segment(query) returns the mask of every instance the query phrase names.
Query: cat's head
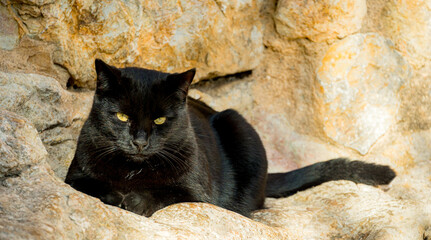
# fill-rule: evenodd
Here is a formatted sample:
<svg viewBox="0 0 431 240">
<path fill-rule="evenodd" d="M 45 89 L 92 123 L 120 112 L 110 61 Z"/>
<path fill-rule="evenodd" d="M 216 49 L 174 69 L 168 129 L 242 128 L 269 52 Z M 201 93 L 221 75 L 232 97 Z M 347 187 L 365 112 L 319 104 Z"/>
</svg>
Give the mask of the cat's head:
<svg viewBox="0 0 431 240">
<path fill-rule="evenodd" d="M 97 87 L 90 116 L 91 124 L 99 138 L 103 139 L 134 161 L 141 161 L 167 148 L 176 149 L 184 140 L 185 132 L 189 126 L 189 121 L 186 104 L 187 92 L 195 73 L 195 69 L 180 73 L 172 74 L 140 68 L 117 68 L 97 59 L 95 63 L 97 75 Z"/>
</svg>

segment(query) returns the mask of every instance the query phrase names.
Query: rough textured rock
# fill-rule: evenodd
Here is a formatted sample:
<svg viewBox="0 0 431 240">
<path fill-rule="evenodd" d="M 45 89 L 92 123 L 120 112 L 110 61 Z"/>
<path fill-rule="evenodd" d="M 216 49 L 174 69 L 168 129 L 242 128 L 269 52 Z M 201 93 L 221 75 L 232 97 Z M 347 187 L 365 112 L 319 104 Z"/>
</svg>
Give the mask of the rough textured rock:
<svg viewBox="0 0 431 240">
<path fill-rule="evenodd" d="M 18 116 L 9 112 L 2 110 L 0 110 L 0 167 L 0 179 L 16 176 L 30 167 L 39 163 L 47 157 L 47 153 L 40 141 L 38 133 L 25 120 Z"/>
<path fill-rule="evenodd" d="M 417 206 L 422 210 L 417 217 L 431 222 L 430 214 L 431 210 L 429 190 L 431 187 L 431 167 L 430 160 L 431 154 L 430 150 L 431 144 L 431 131 L 429 130 L 402 132 L 392 131 L 387 134 L 380 140 L 373 147 L 367 155 L 367 159 L 383 163 L 387 163 L 391 162 L 396 169 L 399 176 L 393 183 L 389 193 L 396 198 L 412 202 L 423 203 Z"/>
<path fill-rule="evenodd" d="M 356 34 L 332 45 L 323 59 L 321 67 L 317 71 L 317 77 L 321 86 L 320 92 L 323 101 L 322 114 L 325 133 L 331 138 L 339 143 L 357 150 L 362 154 L 366 154 L 371 146 L 396 122 L 399 106 L 398 92 L 403 85 L 410 77 L 410 66 L 399 53 L 394 50 L 391 42 L 376 34 Z"/>
<path fill-rule="evenodd" d="M 19 38 L 18 25 L 17 23 L 11 15 L 9 9 L 8 9 L 2 5 L 0 5 L 0 41 L 1 43 L 0 48 L 3 49 L 10 50 L 14 48 L 17 43 Z"/>
<path fill-rule="evenodd" d="M 17 14 L 16 17 L 27 35 L 52 43 L 55 47 L 54 62 L 66 68 L 74 80 L 76 86 L 94 87 L 95 73 L 92 66 L 95 58 L 98 57 L 118 66 L 133 65 L 172 72 L 179 71 L 194 67 L 198 67 L 198 78 L 228 74 L 248 70 L 258 65 L 263 48 L 261 29 L 255 0 L 241 1 L 198 1 L 194 0 L 182 1 L 111 1 L 102 3 L 98 1 L 84 0 L 71 2 L 66 0 L 56 1 L 10 1 L 7 7 L 12 7 Z"/>
<path fill-rule="evenodd" d="M 285 199 L 267 199 L 266 205 L 269 209 L 256 212 L 253 216 L 255 220 L 274 227 L 288 227 L 294 229 L 301 229 L 301 231 L 292 231 L 291 239 L 302 239 L 305 235 L 307 239 L 422 239 L 423 234 L 426 224 L 429 224 L 429 212 L 422 212 L 423 208 L 418 208 L 417 202 L 403 201 L 393 197 L 376 188 L 365 185 L 359 185 L 346 181 L 337 181 L 328 183 Z M 424 216 L 419 218 L 416 216 Z"/>
<path fill-rule="evenodd" d="M 192 232 L 199 233 L 202 238 L 209 239 L 284 239 L 289 238 L 289 230 L 273 228 L 268 226 L 251 220 L 235 213 L 208 204 L 186 203 L 172 205 L 155 213 L 151 218 L 152 219 L 158 222 L 168 223 L 172 226 L 178 228 L 185 228 Z"/>
<path fill-rule="evenodd" d="M 55 79 L 36 74 L 12 73 L 0 72 L 0 106 L 5 109 L 26 117 L 37 129 L 50 155 L 49 162 L 56 173 L 60 178 L 64 178 L 68 167 L 74 155 L 76 144 L 78 134 L 91 108 L 92 92 L 69 92 L 63 89 Z"/>
<path fill-rule="evenodd" d="M 54 78 L 60 83 L 63 88 L 66 88 L 68 80 L 70 77 L 69 73 L 62 67 L 53 63 L 53 56 L 54 47 L 48 43 L 42 41 L 34 40 L 26 36 L 24 36 L 13 50 L 6 50 L 0 49 L 0 58 L 5 60 L 0 62 L 0 71 L 9 72 L 35 73 L 41 75 L 49 76 Z"/>
<path fill-rule="evenodd" d="M 418 69 L 427 65 L 429 68 L 429 62 L 431 59 L 431 50 L 429 46 L 431 45 L 431 2 L 427 0 L 415 0 L 411 1 L 391 0 L 386 3 L 382 15 L 382 27 L 383 33 L 387 35 L 395 44 L 398 50 L 407 58 L 414 68 Z"/>
<path fill-rule="evenodd" d="M 313 41 L 322 41 L 330 39 L 342 38 L 348 35 L 359 31 L 361 27 L 362 21 L 367 12 L 366 0 L 348 0 L 342 1 L 326 0 L 322 1 L 296 0 L 280 0 L 277 4 L 277 8 L 274 16 L 277 32 L 281 35 L 290 39 L 299 38 L 307 38 Z"/>
</svg>

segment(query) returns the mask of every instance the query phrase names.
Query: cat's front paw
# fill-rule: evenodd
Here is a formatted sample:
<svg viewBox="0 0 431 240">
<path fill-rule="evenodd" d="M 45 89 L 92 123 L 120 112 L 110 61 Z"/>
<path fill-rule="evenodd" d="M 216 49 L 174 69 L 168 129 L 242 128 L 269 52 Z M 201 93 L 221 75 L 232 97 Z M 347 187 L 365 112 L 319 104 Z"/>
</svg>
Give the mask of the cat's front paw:
<svg viewBox="0 0 431 240">
<path fill-rule="evenodd" d="M 140 195 L 134 192 L 132 192 L 125 195 L 124 199 L 121 204 L 123 206 L 120 206 L 126 210 L 133 212 L 140 215 L 143 215 L 145 211 L 145 202 L 143 196 Z"/>
<path fill-rule="evenodd" d="M 114 206 L 121 207 L 121 205 L 124 199 L 124 195 L 118 192 L 111 192 L 109 193 L 99 197 L 100 200 L 106 204 L 112 205 Z"/>
</svg>

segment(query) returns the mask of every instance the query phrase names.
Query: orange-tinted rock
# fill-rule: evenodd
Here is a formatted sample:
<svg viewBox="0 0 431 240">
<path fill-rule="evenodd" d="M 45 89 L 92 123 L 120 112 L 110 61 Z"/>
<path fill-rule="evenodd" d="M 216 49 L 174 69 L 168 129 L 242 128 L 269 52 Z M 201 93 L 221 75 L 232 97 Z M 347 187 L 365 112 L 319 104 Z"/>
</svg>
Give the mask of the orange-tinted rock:
<svg viewBox="0 0 431 240">
<path fill-rule="evenodd" d="M 307 38 L 313 41 L 323 41 L 331 39 L 343 38 L 350 34 L 357 32 L 361 27 L 363 18 L 366 14 L 367 9 L 365 0 L 348 0 L 340 1 L 326 0 L 320 1 L 298 0 L 280 0 L 277 4 L 277 9 L 274 16 L 277 32 L 281 35 L 289 39 L 302 38 Z"/>
<path fill-rule="evenodd" d="M 319 92 L 323 106 L 321 110 L 325 134 L 342 145 L 358 150 L 361 154 L 366 154 L 371 146 L 396 122 L 400 102 L 398 94 L 402 86 L 411 76 L 409 65 L 399 53 L 395 51 L 390 41 L 376 34 L 355 34 L 332 45 L 322 60 L 321 65 L 317 71 L 317 77 L 321 86 Z"/>
<path fill-rule="evenodd" d="M 407 1 L 403 0 L 391 0 L 386 3 L 381 19 L 382 30 L 385 35 L 393 41 L 396 47 L 406 58 L 414 68 L 419 69 L 425 65 L 429 66 L 428 62 L 431 61 L 431 33 L 431 2 L 427 0 L 411 0 Z"/>
<path fill-rule="evenodd" d="M 82 0 L 73 2 L 62 0 L 45 2 L 31 2 L 11 1 L 23 20 L 30 35 L 51 43 L 56 47 L 54 62 L 66 68 L 79 86 L 95 87 L 94 59 L 99 57 L 116 66 L 137 66 L 171 72 L 183 71 L 194 67 L 198 69 L 197 78 L 205 78 L 249 70 L 257 66 L 263 49 L 261 28 L 258 19 L 258 10 L 255 1 L 194 1 L 109 1 L 101 2 L 89 0 Z M 29 5 L 39 9 L 40 15 L 27 11 Z"/>
</svg>

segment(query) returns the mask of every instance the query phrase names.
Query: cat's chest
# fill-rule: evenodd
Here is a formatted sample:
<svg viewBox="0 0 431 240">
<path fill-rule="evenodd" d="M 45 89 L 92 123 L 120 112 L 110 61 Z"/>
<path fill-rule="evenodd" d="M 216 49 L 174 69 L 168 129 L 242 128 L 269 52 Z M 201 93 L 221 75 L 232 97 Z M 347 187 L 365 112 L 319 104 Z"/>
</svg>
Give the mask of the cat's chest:
<svg viewBox="0 0 431 240">
<path fill-rule="evenodd" d="M 180 171 L 176 168 L 170 168 L 161 163 L 151 162 L 150 166 L 137 166 L 129 161 L 119 158 L 120 159 L 115 159 L 108 164 L 95 164 L 88 170 L 92 176 L 103 182 L 109 183 L 114 189 L 124 192 L 129 192 L 137 189 L 141 191 L 141 188 L 155 188 L 160 186 L 176 184 L 182 182 L 182 176 L 186 173 L 186 169 Z"/>
</svg>

